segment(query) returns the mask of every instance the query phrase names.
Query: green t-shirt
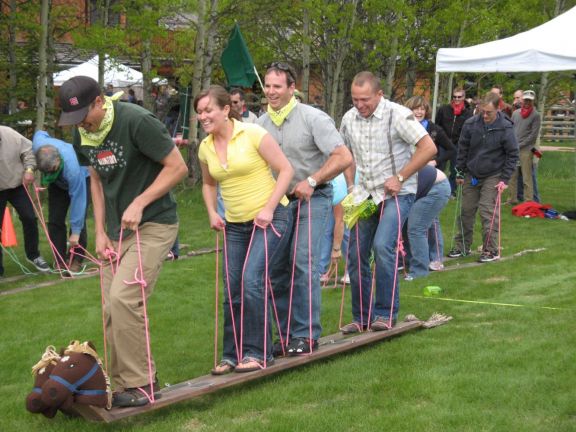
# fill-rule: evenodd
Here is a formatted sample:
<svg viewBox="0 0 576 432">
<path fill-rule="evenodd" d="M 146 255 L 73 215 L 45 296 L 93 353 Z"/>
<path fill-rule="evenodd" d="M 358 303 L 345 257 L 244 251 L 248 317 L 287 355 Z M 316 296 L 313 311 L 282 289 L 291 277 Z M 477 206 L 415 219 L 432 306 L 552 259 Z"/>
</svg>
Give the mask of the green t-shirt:
<svg viewBox="0 0 576 432">
<path fill-rule="evenodd" d="M 80 134 L 76 131 L 74 138 L 74 147 L 81 165 L 89 165 L 97 171 L 102 182 L 105 202 L 107 233 L 112 240 L 119 240 L 121 217 L 125 210 L 156 178 L 163 167 L 160 162 L 173 150 L 174 144 L 164 125 L 148 111 L 135 104 L 114 102 L 114 120 L 111 130 L 99 147 L 80 146 Z M 150 222 L 169 224 L 177 224 L 176 202 L 170 192 L 148 205 L 144 210 L 141 223 Z"/>
</svg>

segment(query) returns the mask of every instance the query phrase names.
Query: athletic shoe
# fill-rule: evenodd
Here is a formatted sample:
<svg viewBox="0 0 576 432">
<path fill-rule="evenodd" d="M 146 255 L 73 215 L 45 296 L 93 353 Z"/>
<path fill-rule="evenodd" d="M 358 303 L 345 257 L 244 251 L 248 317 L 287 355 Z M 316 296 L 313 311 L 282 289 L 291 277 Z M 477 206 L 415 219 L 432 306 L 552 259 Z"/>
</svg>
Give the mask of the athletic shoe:
<svg viewBox="0 0 576 432">
<path fill-rule="evenodd" d="M 340 328 L 340 331 L 344 334 L 353 334 L 361 332 L 366 330 L 366 326 L 363 327 L 363 330 L 359 322 L 354 321 Z"/>
<path fill-rule="evenodd" d="M 329 275 L 330 274 L 326 273 L 322 275 L 321 274 L 320 281 L 321 282 L 328 282 L 329 280 Z"/>
<path fill-rule="evenodd" d="M 471 252 L 469 249 L 468 252 L 464 252 L 459 249 L 455 248 L 451 250 L 450 251 L 447 256 L 451 258 L 463 257 L 469 255 Z"/>
<path fill-rule="evenodd" d="M 409 274 L 408 274 L 404 276 L 404 280 L 407 281 L 412 281 L 414 280 L 414 276 L 413 276 Z"/>
<path fill-rule="evenodd" d="M 50 268 L 46 261 L 40 256 L 36 257 L 38 258 L 32 259 L 27 259 L 30 263 L 34 265 L 37 270 L 44 273 L 50 272 Z"/>
<path fill-rule="evenodd" d="M 344 276 L 340 279 L 340 282 L 346 284 L 350 284 L 350 277 L 348 273 L 346 272 Z"/>
<path fill-rule="evenodd" d="M 429 270 L 432 271 L 440 271 L 444 269 L 444 266 L 442 262 L 438 261 L 431 261 L 429 265 Z"/>
<path fill-rule="evenodd" d="M 490 262 L 495 261 L 500 259 L 500 256 L 498 255 L 492 254 L 494 253 L 487 251 L 483 251 L 478 261 L 482 263 Z"/>
<path fill-rule="evenodd" d="M 318 340 L 311 340 L 307 338 L 293 338 L 287 348 L 287 352 L 289 356 L 293 356 L 304 355 L 311 353 L 313 351 L 317 350 L 318 346 Z"/>
</svg>

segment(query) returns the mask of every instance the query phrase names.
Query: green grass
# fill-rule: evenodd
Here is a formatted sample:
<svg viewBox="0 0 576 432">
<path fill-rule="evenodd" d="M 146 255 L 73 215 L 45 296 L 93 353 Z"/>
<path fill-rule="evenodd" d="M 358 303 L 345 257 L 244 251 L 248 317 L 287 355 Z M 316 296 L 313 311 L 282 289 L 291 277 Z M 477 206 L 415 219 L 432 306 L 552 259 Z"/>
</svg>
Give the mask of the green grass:
<svg viewBox="0 0 576 432">
<path fill-rule="evenodd" d="M 575 222 L 513 218 L 508 207 L 503 207 L 502 243 L 505 256 L 527 249 L 545 248 L 545 251 L 467 269 L 434 273 L 427 278 L 401 284 L 401 315 L 412 313 L 424 319 L 437 310 L 455 317 L 449 324 L 435 329 L 418 331 L 359 350 L 261 380 L 110 425 L 97 425 L 59 415 L 53 421 L 25 412 L 24 400 L 32 385 L 30 370 L 47 344 L 65 345 L 72 339 L 93 339 L 101 347 L 100 297 L 97 278 L 76 280 L 17 294 L 0 297 L 0 358 L 4 359 L 0 374 L 0 431 L 318 431 L 576 431 L 574 355 L 576 298 L 572 292 L 576 275 L 574 247 Z M 149 305 L 152 325 L 152 344 L 162 383 L 175 383 L 208 373 L 213 360 L 214 254 L 166 263 Z M 541 163 L 539 174 L 542 199 L 560 211 L 576 209 L 575 154 L 547 153 Z M 180 238 L 193 249 L 214 246 L 214 234 L 209 231 L 199 189 L 178 191 L 181 223 Z M 326 334 L 337 332 L 340 290 L 323 291 L 323 323 Z M 450 243 L 455 202 L 451 202 L 442 217 L 447 249 Z M 0 284 L 1 290 L 57 278 L 53 276 L 34 276 L 13 284 Z M 443 287 L 441 298 L 421 298 L 422 289 L 428 284 Z M 5 258 L 8 276 L 17 271 Z M 492 304 L 458 302 L 445 299 L 484 302 Z M 499 306 L 492 303 L 514 304 L 522 307 Z M 480 243 L 477 229 L 475 247 Z"/>
</svg>

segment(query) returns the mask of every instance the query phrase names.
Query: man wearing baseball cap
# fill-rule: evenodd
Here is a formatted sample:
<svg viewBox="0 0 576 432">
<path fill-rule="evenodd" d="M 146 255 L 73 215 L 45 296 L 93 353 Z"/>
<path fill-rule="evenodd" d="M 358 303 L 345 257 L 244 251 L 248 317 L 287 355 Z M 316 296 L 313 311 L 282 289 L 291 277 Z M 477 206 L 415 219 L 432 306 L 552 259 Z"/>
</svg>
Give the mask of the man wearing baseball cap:
<svg viewBox="0 0 576 432">
<path fill-rule="evenodd" d="M 76 125 L 73 143 L 80 164 L 89 166 L 94 214 L 96 252 L 101 259 L 119 260 L 117 268 L 105 267 L 103 273 L 106 336 L 111 348 L 110 374 L 116 390 L 113 400 L 113 406 L 140 406 L 148 403 L 148 399 L 139 389 L 150 395 L 158 390 L 154 360 L 148 358 L 141 285 L 134 282 L 135 274 L 145 281 L 146 297 L 152 293 L 162 263 L 175 240 L 178 229 L 176 203 L 170 191 L 187 173 L 186 165 L 163 124 L 147 110 L 135 104 L 122 103 L 104 95 L 96 81 L 89 77 L 79 76 L 70 79 L 63 84 L 59 93 L 62 112 L 59 121 L 60 126 Z M 153 384 L 149 378 L 149 359 L 152 369 Z M 139 262 L 142 262 L 142 274 L 138 274 Z"/>
<path fill-rule="evenodd" d="M 525 201 L 534 201 L 534 194 L 535 190 L 533 177 L 535 173 L 534 159 L 538 159 L 534 155 L 540 130 L 541 123 L 539 114 L 534 107 L 534 101 L 536 96 L 534 90 L 527 90 L 523 92 L 522 107 L 512 113 L 512 120 L 514 124 L 514 131 L 519 147 L 519 157 L 520 169 L 524 191 L 524 197 Z M 510 181 L 510 196 L 509 203 L 513 205 L 518 202 L 517 197 L 518 180 L 519 174 L 517 168 Z"/>
</svg>

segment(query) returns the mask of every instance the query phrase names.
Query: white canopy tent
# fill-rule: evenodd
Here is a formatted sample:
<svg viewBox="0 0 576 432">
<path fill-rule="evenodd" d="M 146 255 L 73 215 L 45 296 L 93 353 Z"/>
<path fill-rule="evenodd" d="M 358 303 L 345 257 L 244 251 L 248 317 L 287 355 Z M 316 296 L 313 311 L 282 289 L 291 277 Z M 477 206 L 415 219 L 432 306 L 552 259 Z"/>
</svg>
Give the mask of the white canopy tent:
<svg viewBox="0 0 576 432">
<path fill-rule="evenodd" d="M 439 73 L 448 72 L 538 72 L 576 70 L 576 14 L 576 6 L 561 15 L 531 30 L 503 39 L 464 48 L 442 48 L 437 51 L 433 106 L 433 116 L 436 112 L 439 81 Z"/>
<path fill-rule="evenodd" d="M 111 84 L 116 88 L 124 88 L 134 86 L 142 86 L 142 73 L 136 70 L 122 64 L 107 56 L 106 56 L 104 68 L 104 85 Z M 59 87 L 67 80 L 75 76 L 88 76 L 98 81 L 98 65 L 99 57 L 96 55 L 85 63 L 56 73 L 53 76 L 54 85 Z"/>
</svg>

